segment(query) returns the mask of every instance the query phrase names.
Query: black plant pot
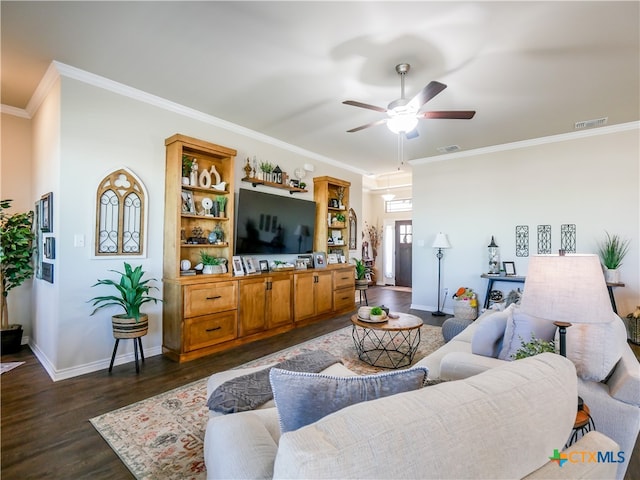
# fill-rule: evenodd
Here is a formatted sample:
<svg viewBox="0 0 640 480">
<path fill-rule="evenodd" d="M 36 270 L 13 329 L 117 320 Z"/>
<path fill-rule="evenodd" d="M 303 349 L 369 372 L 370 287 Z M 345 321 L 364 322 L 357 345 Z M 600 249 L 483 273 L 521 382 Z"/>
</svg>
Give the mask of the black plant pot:
<svg viewBox="0 0 640 480">
<path fill-rule="evenodd" d="M 4 354 L 12 353 L 16 353 L 20 350 L 23 330 L 21 325 L 16 325 L 17 328 L 12 328 L 5 330 L 0 330 L 1 342 L 1 353 Z"/>
</svg>

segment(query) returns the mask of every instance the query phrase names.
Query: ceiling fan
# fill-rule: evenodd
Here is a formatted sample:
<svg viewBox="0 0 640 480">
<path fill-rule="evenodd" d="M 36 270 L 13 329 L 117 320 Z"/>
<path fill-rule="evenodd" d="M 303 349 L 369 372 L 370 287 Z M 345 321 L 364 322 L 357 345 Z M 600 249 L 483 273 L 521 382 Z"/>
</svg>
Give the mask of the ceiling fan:
<svg viewBox="0 0 640 480">
<path fill-rule="evenodd" d="M 472 119 L 476 111 L 436 111 L 418 112 L 424 105 L 447 87 L 446 85 L 433 80 L 411 99 L 406 99 L 404 85 L 405 76 L 410 69 L 410 64 L 406 63 L 397 64 L 395 68 L 401 79 L 401 97 L 391 102 L 386 109 L 381 107 L 350 100 L 342 101 L 343 104 L 364 108 L 388 114 L 388 117 L 346 131 L 351 133 L 382 124 L 386 124 L 389 129 L 396 134 L 404 133 L 408 139 L 417 137 L 418 133 L 415 127 L 420 119 Z"/>
</svg>

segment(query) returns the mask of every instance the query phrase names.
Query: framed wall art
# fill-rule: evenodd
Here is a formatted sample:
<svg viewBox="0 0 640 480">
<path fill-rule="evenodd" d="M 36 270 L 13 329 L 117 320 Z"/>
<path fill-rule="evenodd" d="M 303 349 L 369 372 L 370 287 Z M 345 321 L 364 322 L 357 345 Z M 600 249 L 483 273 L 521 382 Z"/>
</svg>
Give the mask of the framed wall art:
<svg viewBox="0 0 640 480">
<path fill-rule="evenodd" d="M 52 196 L 52 192 L 49 192 L 41 197 L 40 206 L 40 231 L 47 233 L 53 231 L 53 211 Z"/>
</svg>

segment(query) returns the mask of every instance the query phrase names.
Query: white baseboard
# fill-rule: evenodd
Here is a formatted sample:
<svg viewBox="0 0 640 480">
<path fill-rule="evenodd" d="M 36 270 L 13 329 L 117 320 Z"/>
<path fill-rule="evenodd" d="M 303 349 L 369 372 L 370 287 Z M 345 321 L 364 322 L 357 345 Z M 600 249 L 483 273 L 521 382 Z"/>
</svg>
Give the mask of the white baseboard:
<svg viewBox="0 0 640 480">
<path fill-rule="evenodd" d="M 31 349 L 38 360 L 53 381 L 58 381 L 101 370 L 105 370 L 109 368 L 110 361 L 110 357 L 108 358 L 85 364 L 64 369 L 56 370 L 52 363 L 44 353 L 35 344 L 29 343 Z M 136 361 L 133 351 L 122 355 L 117 355 L 114 361 L 114 366 Z M 162 354 L 162 346 L 153 347 L 144 349 L 145 358 L 149 358 L 158 355 Z M 132 364 L 131 369 L 135 368 Z"/>
<path fill-rule="evenodd" d="M 411 309 L 413 309 L 423 311 L 430 311 L 432 312 L 437 310 L 436 306 L 425 305 L 415 304 L 411 304 Z M 449 308 L 444 308 L 441 310 L 445 313 L 453 315 L 453 309 Z"/>
</svg>

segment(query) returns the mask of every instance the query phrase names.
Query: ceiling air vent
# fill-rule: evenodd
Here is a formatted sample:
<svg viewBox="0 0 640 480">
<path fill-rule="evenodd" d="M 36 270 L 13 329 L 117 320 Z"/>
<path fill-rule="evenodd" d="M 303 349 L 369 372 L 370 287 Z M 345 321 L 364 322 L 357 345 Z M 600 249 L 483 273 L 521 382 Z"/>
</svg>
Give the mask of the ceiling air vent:
<svg viewBox="0 0 640 480">
<path fill-rule="evenodd" d="M 456 145 L 448 145 L 450 146 L 438 147 L 437 146 L 437 151 L 440 153 L 451 153 L 456 152 L 460 150 L 460 146 Z"/>
<path fill-rule="evenodd" d="M 602 118 L 589 120 L 576 122 L 575 125 L 575 129 L 581 129 L 599 127 L 607 124 L 608 118 L 609 117 L 604 117 Z"/>
</svg>

